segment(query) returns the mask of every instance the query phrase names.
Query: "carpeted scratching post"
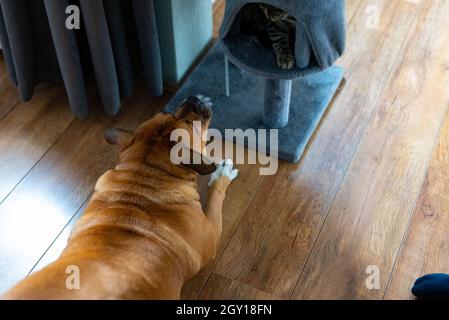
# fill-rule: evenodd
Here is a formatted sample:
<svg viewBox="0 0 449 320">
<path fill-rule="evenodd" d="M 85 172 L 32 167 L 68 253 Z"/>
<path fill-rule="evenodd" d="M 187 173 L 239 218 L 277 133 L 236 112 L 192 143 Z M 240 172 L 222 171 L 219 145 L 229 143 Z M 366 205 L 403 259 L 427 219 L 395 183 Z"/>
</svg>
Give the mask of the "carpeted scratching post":
<svg viewBox="0 0 449 320">
<path fill-rule="evenodd" d="M 241 12 L 246 5 L 254 4 L 255 0 L 227 0 L 219 44 L 215 46 L 193 72 L 164 110 L 171 112 L 186 96 L 200 94 L 211 97 L 214 104 L 211 127 L 220 130 L 223 134 L 226 129 L 279 129 L 278 154 L 279 158 L 291 162 L 297 162 L 300 158 L 343 79 L 343 68 L 331 65 L 343 54 L 345 43 L 345 11 L 344 0 L 260 0 L 256 2 L 275 6 L 289 13 L 295 19 L 293 43 L 296 66 L 289 70 L 283 70 L 277 66 L 276 57 L 271 46 L 248 41 L 243 29 L 245 24 Z M 262 144 L 269 147 L 269 140 Z"/>
<path fill-rule="evenodd" d="M 291 97 L 292 84 L 292 80 L 265 79 L 264 100 L 264 104 L 263 123 L 266 127 L 280 129 L 285 127 L 289 120 L 289 113 Z"/>
</svg>

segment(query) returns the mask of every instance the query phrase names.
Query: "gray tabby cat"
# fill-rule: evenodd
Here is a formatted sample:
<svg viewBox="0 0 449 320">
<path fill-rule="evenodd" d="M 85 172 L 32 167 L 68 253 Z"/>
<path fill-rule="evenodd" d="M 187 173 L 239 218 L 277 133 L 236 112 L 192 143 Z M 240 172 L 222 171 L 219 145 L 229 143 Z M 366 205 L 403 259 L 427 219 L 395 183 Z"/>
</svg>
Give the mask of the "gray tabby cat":
<svg viewBox="0 0 449 320">
<path fill-rule="evenodd" d="M 291 37 L 291 30 L 295 22 L 293 17 L 283 10 L 267 4 L 254 4 L 250 5 L 247 5 L 244 11 L 244 18 L 247 22 L 252 24 L 251 28 L 256 34 L 259 31 L 263 30 L 268 33 L 270 42 L 277 59 L 277 65 L 283 69 L 287 70 L 292 69 L 295 65 L 295 59 L 290 41 Z"/>
</svg>

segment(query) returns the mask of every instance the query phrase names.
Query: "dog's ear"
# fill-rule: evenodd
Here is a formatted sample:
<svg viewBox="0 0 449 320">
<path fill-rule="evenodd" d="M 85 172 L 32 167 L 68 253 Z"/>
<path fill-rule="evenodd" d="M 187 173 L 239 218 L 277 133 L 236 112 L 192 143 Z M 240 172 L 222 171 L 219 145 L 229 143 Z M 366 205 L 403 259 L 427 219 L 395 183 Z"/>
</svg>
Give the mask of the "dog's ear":
<svg viewBox="0 0 449 320">
<path fill-rule="evenodd" d="M 216 171 L 217 167 L 215 163 L 210 159 L 209 159 L 200 153 L 189 148 L 190 152 L 190 158 L 192 163 L 184 164 L 183 162 L 181 165 L 190 169 L 196 172 L 201 175 L 207 175 L 212 173 Z M 201 159 L 201 163 L 197 164 L 193 164 L 193 159 Z"/>
<path fill-rule="evenodd" d="M 130 145 L 133 141 L 135 137 L 135 133 L 131 131 L 125 130 L 123 129 L 114 128 L 110 129 L 107 129 L 104 134 L 105 139 L 108 143 L 116 145 L 118 145 L 123 148 L 124 148 Z"/>
</svg>

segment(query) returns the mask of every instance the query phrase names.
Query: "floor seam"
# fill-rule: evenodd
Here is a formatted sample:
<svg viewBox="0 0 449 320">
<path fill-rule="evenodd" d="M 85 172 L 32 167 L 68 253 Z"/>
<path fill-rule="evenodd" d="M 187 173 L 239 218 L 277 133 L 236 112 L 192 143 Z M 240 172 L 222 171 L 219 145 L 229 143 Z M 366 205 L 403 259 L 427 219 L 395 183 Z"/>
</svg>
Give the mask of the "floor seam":
<svg viewBox="0 0 449 320">
<path fill-rule="evenodd" d="M 24 180 L 34 169 L 42 160 L 54 146 L 74 123 L 75 123 L 76 119 L 73 119 L 68 125 L 61 133 L 58 137 L 36 161 L 30 169 L 28 169 L 26 173 L 22 176 L 11 190 L 5 195 L 3 199 L 0 200 L 0 208 L 5 202 L 18 187 Z"/>
<path fill-rule="evenodd" d="M 0 122 L 4 120 L 17 106 L 22 102 L 18 99 L 10 109 L 11 110 L 9 110 L 4 114 L 0 117 Z"/>
<path fill-rule="evenodd" d="M 87 197 L 85 200 L 75 212 L 69 220 L 62 228 L 60 232 L 59 232 L 51 243 L 41 256 L 34 265 L 28 273 L 27 276 L 29 276 L 32 272 L 36 271 L 35 269 L 36 267 L 44 257 L 51 248 L 56 242 L 61 235 L 66 229 L 78 214 L 80 210 L 89 200 L 93 193 L 92 191 Z"/>
</svg>

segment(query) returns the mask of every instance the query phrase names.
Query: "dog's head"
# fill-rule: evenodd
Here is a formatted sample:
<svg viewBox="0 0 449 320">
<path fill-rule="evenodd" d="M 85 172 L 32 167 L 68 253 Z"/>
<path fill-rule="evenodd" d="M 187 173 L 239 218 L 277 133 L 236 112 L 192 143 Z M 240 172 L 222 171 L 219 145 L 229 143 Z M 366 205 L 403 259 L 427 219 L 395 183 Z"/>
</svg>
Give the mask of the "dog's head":
<svg viewBox="0 0 449 320">
<path fill-rule="evenodd" d="M 192 154 L 191 160 L 194 154 L 199 154 L 201 159 L 204 160 L 203 152 L 207 141 L 201 140 L 201 144 L 197 146 L 193 141 L 194 131 L 200 138 L 208 130 L 212 115 L 211 104 L 210 99 L 202 96 L 191 96 L 182 102 L 178 108 L 175 114 L 167 113 L 160 113 L 155 116 L 138 127 L 135 132 L 116 128 L 105 131 L 105 138 L 108 143 L 119 145 L 121 149 L 120 162 L 133 161 L 143 161 L 147 163 L 167 165 L 170 160 L 170 151 L 177 142 L 171 140 L 171 133 L 177 129 L 181 129 L 190 135 L 191 144 L 185 146 Z M 200 174 L 209 174 L 216 170 L 216 165 L 208 161 L 202 161 L 201 164 L 193 164 L 187 163 L 181 165 L 195 171 Z"/>
</svg>

